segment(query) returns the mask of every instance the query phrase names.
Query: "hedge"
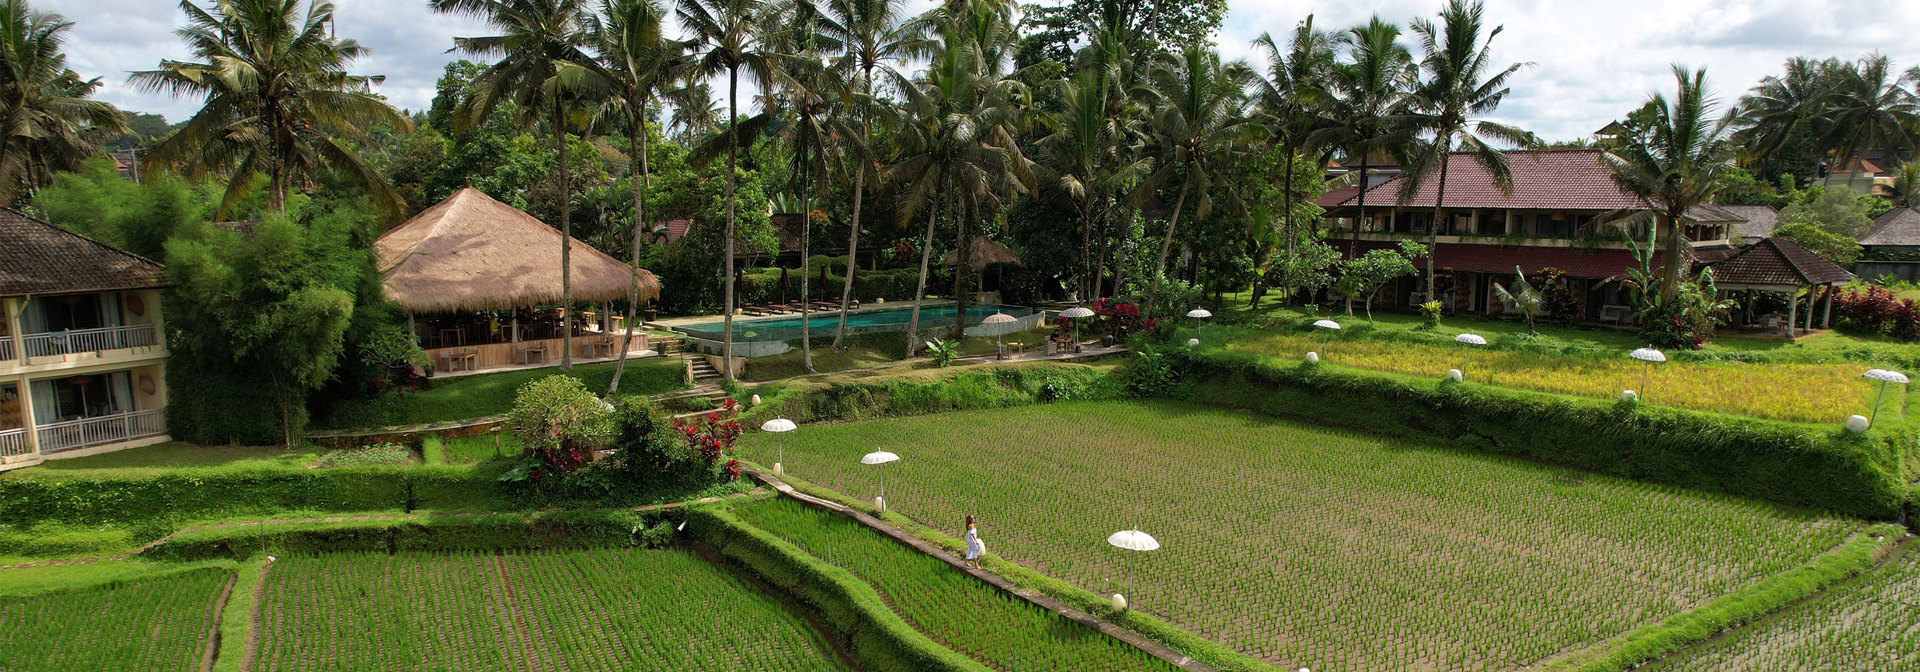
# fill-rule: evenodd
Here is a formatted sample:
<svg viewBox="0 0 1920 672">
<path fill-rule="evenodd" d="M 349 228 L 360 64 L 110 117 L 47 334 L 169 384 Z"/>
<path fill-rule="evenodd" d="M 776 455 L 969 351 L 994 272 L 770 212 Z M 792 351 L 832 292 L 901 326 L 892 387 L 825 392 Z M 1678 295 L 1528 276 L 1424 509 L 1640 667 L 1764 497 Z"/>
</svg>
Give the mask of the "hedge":
<svg viewBox="0 0 1920 672">
<path fill-rule="evenodd" d="M 743 413 L 741 424 L 755 427 L 771 417 L 784 417 L 800 423 L 870 419 L 962 410 L 1006 407 L 1063 400 L 1100 400 L 1124 398 L 1128 394 L 1120 380 L 1106 370 L 1082 366 L 1001 366 L 986 370 L 966 371 L 931 381 L 898 380 L 867 382 L 835 382 L 823 387 L 788 387 L 779 395 Z"/>
<path fill-rule="evenodd" d="M 330 522 L 297 522 L 205 528 L 181 532 L 140 555 L 156 560 L 250 559 L 263 554 L 308 555 L 341 552 L 428 552 L 651 547 L 662 547 L 672 542 L 673 526 L 682 518 L 678 508 L 638 512 L 626 509 L 595 509 L 531 514 L 495 514 Z"/>
<path fill-rule="evenodd" d="M 84 525 L 148 523 L 158 521 L 274 514 L 286 511 L 471 510 L 509 508 L 496 482 L 502 466 L 373 466 L 309 469 L 273 465 L 241 464 L 221 466 L 189 467 L 159 472 L 141 469 L 109 469 L 73 472 L 47 471 L 13 474 L 0 479 L 0 525 L 23 525 L 49 521 Z"/>
<path fill-rule="evenodd" d="M 789 595 L 812 611 L 831 634 L 844 644 L 853 660 L 864 670 L 911 670 L 933 672 L 987 672 L 988 667 L 942 646 L 911 626 L 887 605 L 874 587 L 843 569 L 827 563 L 781 539 L 747 523 L 720 506 L 704 506 L 687 510 L 687 532 L 700 544 L 730 565 Z"/>
<path fill-rule="evenodd" d="M 1541 668 L 1549 672 L 1612 672 L 1633 668 L 1648 660 L 1671 653 L 1714 636 L 1727 629 L 1745 624 L 1874 567 L 1905 535 L 1897 525 L 1877 525 L 1801 566 L 1768 576 L 1754 584 L 1658 622 L 1612 637 L 1589 649 L 1577 652 Z"/>
<path fill-rule="evenodd" d="M 1854 435 L 1841 428 L 1780 422 L 1356 370 L 1239 353 L 1194 353 L 1172 348 L 1153 361 L 1172 370 L 1129 372 L 1135 376 L 1165 381 L 1154 393 L 1179 399 L 1340 424 L 1432 444 L 1521 456 L 1641 480 L 1751 497 L 1788 505 L 1817 507 L 1870 518 L 1892 518 L 1910 494 L 1903 477 L 1908 457 L 1917 454 L 1915 436 L 1901 427 Z"/>
</svg>

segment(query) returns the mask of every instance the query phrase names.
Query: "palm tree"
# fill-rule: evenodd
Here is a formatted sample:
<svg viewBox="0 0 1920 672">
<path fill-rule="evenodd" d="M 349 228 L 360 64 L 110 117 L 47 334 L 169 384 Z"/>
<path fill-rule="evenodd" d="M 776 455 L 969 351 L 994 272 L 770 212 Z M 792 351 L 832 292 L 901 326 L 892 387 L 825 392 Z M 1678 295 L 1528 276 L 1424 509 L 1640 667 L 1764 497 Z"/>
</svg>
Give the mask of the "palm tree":
<svg viewBox="0 0 1920 672">
<path fill-rule="evenodd" d="M 1094 285 L 1099 274 L 1092 256 L 1092 240 L 1097 220 L 1109 195 L 1117 189 L 1117 179 L 1131 172 L 1122 151 L 1131 132 L 1120 118 L 1109 116 L 1109 89 L 1100 69 L 1083 69 L 1071 79 L 1060 84 L 1063 110 L 1056 115 L 1053 133 L 1039 140 L 1038 147 L 1050 157 L 1046 163 L 1057 167 L 1059 188 L 1078 204 L 1082 231 L 1080 293 L 1091 299 L 1097 290 Z"/>
<path fill-rule="evenodd" d="M 1515 266 L 1516 279 L 1511 290 L 1500 283 L 1493 283 L 1492 287 L 1496 295 L 1506 306 L 1519 312 L 1526 320 L 1530 334 L 1535 333 L 1535 319 L 1547 309 L 1545 295 L 1528 282 L 1521 267 Z"/>
<path fill-rule="evenodd" d="M 1723 176 L 1733 169 L 1733 150 L 1728 131 L 1733 119 L 1732 113 L 1715 116 L 1716 103 L 1706 87 L 1705 70 L 1691 71 L 1676 65 L 1672 69 L 1678 88 L 1672 101 L 1657 93 L 1626 119 L 1624 132 L 1607 146 L 1600 159 L 1620 187 L 1650 200 L 1658 235 L 1665 238 L 1661 296 L 1663 302 L 1671 301 L 1677 293 L 1681 269 L 1689 261 L 1678 223 L 1689 209 L 1710 199 L 1719 189 Z"/>
<path fill-rule="evenodd" d="M 1888 198 L 1895 207 L 1913 207 L 1920 206 L 1920 162 L 1910 162 L 1895 171 L 1893 181 L 1887 188 L 1886 194 Z"/>
<path fill-rule="evenodd" d="M 51 170 L 76 170 L 80 161 L 97 153 L 100 139 L 127 132 L 124 117 L 112 105 L 88 99 L 100 87 L 99 79 L 83 80 L 67 67 L 63 50 L 66 34 L 73 24 L 59 14 L 32 10 L 25 0 L 0 0 L 0 203 L 12 203 L 50 178 Z"/>
<path fill-rule="evenodd" d="M 1886 55 L 1873 54 L 1863 58 L 1852 67 L 1842 67 L 1826 117 L 1828 129 L 1821 139 L 1823 145 L 1834 149 L 1842 163 L 1862 158 L 1867 150 L 1878 149 L 1894 152 L 1910 150 L 1920 145 L 1920 100 L 1909 87 L 1920 82 L 1920 78 L 1913 70 L 1903 75 L 1896 72 Z M 1860 172 L 1855 169 L 1850 175 L 1849 181 Z"/>
<path fill-rule="evenodd" d="M 1080 72 L 1096 72 L 1107 108 L 1102 117 L 1116 145 L 1114 154 L 1121 166 L 1109 176 L 1114 195 L 1120 194 L 1138 181 L 1150 166 L 1144 158 L 1146 142 L 1143 128 L 1149 96 L 1142 95 L 1147 89 L 1142 80 L 1152 64 L 1151 54 L 1159 48 L 1136 27 L 1136 8 L 1129 3 L 1117 0 L 1102 0 L 1088 45 L 1075 54 L 1074 65 Z M 1138 211 L 1137 204 L 1123 203 L 1134 207 L 1121 209 L 1103 208 L 1098 212 L 1100 250 L 1094 254 L 1096 271 L 1089 298 L 1101 297 L 1107 253 L 1114 239 L 1109 233 L 1116 213 L 1130 216 Z M 1117 295 L 1124 286 L 1126 264 L 1124 247 L 1117 247 L 1112 288 Z"/>
<path fill-rule="evenodd" d="M 1786 60 L 1784 76 L 1768 76 L 1741 98 L 1737 123 L 1740 127 L 1733 137 L 1750 160 L 1776 156 L 1796 135 L 1810 131 L 1824 133 L 1827 108 L 1832 99 L 1834 75 L 1847 66 L 1834 59 L 1817 60 L 1797 57 Z"/>
<path fill-rule="evenodd" d="M 1315 28 L 1310 15 L 1296 27 L 1284 52 L 1270 34 L 1262 34 L 1255 42 L 1255 48 L 1263 54 L 1268 65 L 1266 76 L 1256 80 L 1255 99 L 1270 142 L 1278 143 L 1286 153 L 1285 175 L 1288 181 L 1283 190 L 1284 237 L 1289 259 L 1293 254 L 1297 237 L 1293 215 L 1296 194 L 1292 180 L 1296 160 L 1306 154 L 1320 155 L 1312 147 L 1313 133 L 1329 123 L 1325 115 L 1326 94 L 1323 83 L 1334 64 L 1333 37 Z M 1256 308 L 1262 291 L 1253 292 L 1252 302 Z"/>
<path fill-rule="evenodd" d="M 1216 195 L 1213 174 L 1229 165 L 1243 149 L 1250 127 L 1244 114 L 1247 89 L 1258 76 L 1243 62 L 1222 63 L 1218 54 L 1200 45 L 1189 45 L 1179 54 L 1166 54 L 1148 74 L 1152 109 L 1148 121 L 1148 144 L 1154 156 L 1154 169 L 1134 192 L 1133 201 L 1138 204 L 1173 180 L 1179 180 L 1179 190 L 1161 243 L 1153 286 L 1156 294 L 1162 283 L 1174 233 L 1190 196 L 1195 200 L 1194 217 L 1202 220 L 1210 213 Z"/>
<path fill-rule="evenodd" d="M 1327 116 L 1333 122 L 1311 133 L 1312 141 L 1319 146 L 1340 148 L 1347 160 L 1358 162 L 1358 213 L 1349 243 L 1348 256 L 1354 257 L 1360 230 L 1364 226 L 1370 162 L 1376 155 L 1401 159 L 1414 137 L 1404 115 L 1406 93 L 1414 79 L 1415 70 L 1410 52 L 1398 42 L 1400 28 L 1375 16 L 1366 24 L 1352 28 L 1336 37 L 1336 43 L 1346 51 L 1346 60 L 1335 65 L 1328 80 Z"/>
<path fill-rule="evenodd" d="M 1483 33 L 1483 6 L 1479 0 L 1452 0 L 1439 14 L 1439 25 L 1423 18 L 1412 24 L 1424 54 L 1418 67 L 1424 76 L 1413 88 L 1409 102 L 1408 124 L 1431 137 L 1416 147 L 1401 177 L 1400 200 L 1405 203 L 1417 193 L 1428 177 L 1437 174 L 1433 220 L 1429 228 L 1425 272 L 1427 300 L 1436 300 L 1434 263 L 1440 230 L 1445 220 L 1445 188 L 1452 155 L 1458 149 L 1489 172 L 1497 189 L 1508 194 L 1513 184 L 1507 156 L 1494 142 L 1538 150 L 1544 144 L 1530 132 L 1492 121 L 1472 117 L 1492 113 L 1509 93 L 1508 78 L 1530 63 L 1514 63 L 1496 71 L 1491 59 L 1491 41 L 1504 30 L 1501 25 Z"/>
<path fill-rule="evenodd" d="M 735 301 L 735 201 L 737 156 L 743 137 L 737 132 L 740 73 L 743 69 L 763 83 L 771 79 L 774 56 L 762 43 L 764 3 L 760 0 L 680 0 L 677 12 L 681 25 L 704 52 L 699 54 L 691 67 L 696 76 L 707 77 L 726 71 L 728 79 L 727 142 L 726 187 L 727 215 L 725 225 L 723 348 L 724 375 L 730 380 L 736 377 L 732 354 Z"/>
<path fill-rule="evenodd" d="M 891 82 L 905 81 L 895 68 L 911 58 L 928 53 L 934 44 L 925 37 L 925 21 L 905 17 L 900 0 L 828 0 L 818 11 L 820 33 L 840 46 L 840 53 L 829 61 L 846 101 L 836 109 L 854 111 L 857 116 L 859 145 L 865 147 L 871 143 L 874 114 L 885 110 L 871 105 L 875 92 L 876 76 Z M 873 158 L 856 155 L 847 266 L 841 295 L 839 317 L 832 346 L 837 351 L 843 348 L 857 265 L 857 253 L 864 206 L 864 192 Z"/>
<path fill-rule="evenodd" d="M 652 228 L 646 213 L 646 195 L 651 187 L 648 159 L 651 113 L 649 109 L 661 90 L 678 78 L 685 65 L 683 43 L 667 39 L 662 31 L 663 10 L 655 0 L 603 0 L 599 14 L 587 17 L 585 25 L 587 41 L 600 58 L 584 64 L 567 64 L 563 72 L 582 86 L 596 89 L 594 97 L 602 102 L 596 116 L 602 120 L 616 120 L 624 124 L 628 135 L 632 182 L 631 266 L 633 270 L 625 323 L 628 327 L 608 390 L 609 396 L 618 390 L 631 342 L 639 298 L 640 268 L 644 233 Z"/>
<path fill-rule="evenodd" d="M 431 0 L 434 11 L 482 18 L 501 34 L 487 37 L 455 37 L 455 50 L 483 58 L 499 58 L 478 76 L 472 96 L 462 103 L 455 127 L 464 129 L 481 124 L 501 102 L 511 103 L 524 122 L 531 125 L 543 120 L 549 123 L 558 155 L 556 177 L 560 194 L 560 213 L 562 281 L 562 370 L 571 370 L 572 337 L 571 244 L 571 192 L 567 132 L 577 100 L 569 100 L 569 90 L 559 75 L 570 67 L 593 61 L 583 50 L 587 14 L 585 0 Z"/>
<path fill-rule="evenodd" d="M 288 189 L 295 183 L 329 168 L 357 176 L 382 210 L 397 218 L 407 207 L 381 174 L 366 164 L 344 140 L 367 141 L 366 128 L 382 126 L 410 131 L 411 122 L 370 89 L 384 77 L 348 74 L 346 67 L 369 51 L 354 40 L 332 37 L 333 5 L 325 2 L 312 3 L 302 16 L 300 0 L 216 0 L 205 9 L 185 0 L 179 5 L 187 16 L 187 25 L 176 32 L 198 61 L 161 61 L 157 70 L 133 72 L 128 81 L 142 91 L 202 98 L 202 108 L 176 132 L 150 149 L 143 171 L 156 174 L 176 165 L 185 166 L 191 176 L 219 172 L 233 175 L 218 213 L 224 215 L 247 190 L 246 176 L 260 171 L 267 175 L 271 208 L 284 211 Z"/>
<path fill-rule="evenodd" d="M 919 317 L 922 306 L 937 222 L 942 209 L 962 211 L 955 221 L 960 222 L 981 203 L 996 211 L 1005 205 L 1005 194 L 1026 189 L 1034 181 L 1027 161 L 1012 136 L 1027 100 L 1027 89 L 1018 82 L 998 76 L 975 40 L 949 34 L 918 82 L 900 88 L 905 97 L 900 107 L 907 120 L 898 130 L 901 159 L 887 168 L 882 176 L 899 191 L 896 208 L 903 223 L 924 210 L 928 221 L 921 245 L 920 272 L 907 337 L 907 357 L 917 350 Z M 961 270 L 969 263 L 965 226 L 958 226 Z"/>
<path fill-rule="evenodd" d="M 688 144 L 694 139 L 711 133 L 716 126 L 722 111 L 712 97 L 710 85 L 704 82 L 683 81 L 681 86 L 663 91 L 663 97 L 673 105 L 673 111 L 669 127 L 681 144 Z"/>
</svg>

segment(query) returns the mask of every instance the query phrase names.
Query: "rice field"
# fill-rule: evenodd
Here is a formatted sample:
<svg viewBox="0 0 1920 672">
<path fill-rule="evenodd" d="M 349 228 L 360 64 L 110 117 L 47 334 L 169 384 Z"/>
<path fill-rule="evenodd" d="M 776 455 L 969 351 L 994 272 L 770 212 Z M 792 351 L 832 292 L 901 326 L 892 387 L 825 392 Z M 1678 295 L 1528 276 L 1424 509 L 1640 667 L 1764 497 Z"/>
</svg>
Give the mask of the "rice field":
<svg viewBox="0 0 1920 672">
<path fill-rule="evenodd" d="M 858 462 L 864 452 L 889 449 L 902 459 L 885 467 L 890 508 L 957 537 L 965 514 L 978 516 L 983 537 L 995 553 L 1094 592 L 1124 591 L 1136 608 L 1243 652 L 1281 665 L 1324 672 L 1384 670 L 1510 670 L 1677 613 L 1807 560 L 1839 543 L 1857 523 L 1733 498 L 1693 493 L 1490 456 L 1406 446 L 1366 435 L 1198 406 L 1166 403 L 1066 402 L 1050 405 L 818 426 L 784 434 L 785 466 L 794 475 L 862 499 L 876 495 L 878 471 Z M 1149 532 L 1164 546 L 1151 554 L 1120 551 L 1104 543 L 1108 534 L 1131 527 Z M 746 457 L 771 463 L 775 437 L 756 433 L 741 443 Z"/>
<path fill-rule="evenodd" d="M 1558 356 L 1529 352 L 1441 347 L 1426 344 L 1334 338 L 1329 346 L 1314 334 L 1270 330 L 1249 333 L 1226 345 L 1227 350 L 1299 359 L 1308 351 L 1321 351 L 1326 362 L 1395 373 L 1439 378 L 1465 361 L 1464 376 L 1472 382 L 1595 398 L 1614 399 L 1626 388 L 1640 391 L 1644 402 L 1683 408 L 1797 422 L 1833 423 L 1869 411 L 1873 389 L 1861 376 L 1867 365 L 1778 363 L 1765 364 L 1668 362 L 1651 366 L 1629 358 L 1624 351 L 1612 360 L 1580 355 Z M 1642 374 L 1649 376 L 1643 390 Z"/>
<path fill-rule="evenodd" d="M 677 551 L 600 550 L 596 551 L 511 554 L 349 554 L 279 560 L 268 573 L 255 671 L 265 672 L 312 670 L 415 670 L 844 671 L 816 630 L 750 585 L 692 555 Z"/>
<path fill-rule="evenodd" d="M 840 515 L 814 509 L 783 497 L 733 506 L 739 517 L 865 579 L 881 593 L 887 604 L 921 632 L 945 646 L 1000 671 L 1021 672 L 1083 670 L 1107 672 L 1147 671 L 1176 672 L 1178 668 L 1117 640 L 1020 599 Z"/>
<path fill-rule="evenodd" d="M 1872 574 L 1829 590 L 1818 597 L 1649 669 L 1674 671 L 1709 670 L 1729 672 L 1757 672 L 1779 670 L 1814 672 L 1843 672 L 1920 669 L 1920 550 L 1908 548 L 1902 557 L 1892 560 Z"/>
<path fill-rule="evenodd" d="M 11 672 L 68 672 L 76 670 L 197 670 L 209 652 L 216 605 L 234 572 L 223 568 L 208 568 L 155 578 L 123 581 L 92 588 L 55 592 L 29 597 L 0 598 L 0 670 Z"/>
</svg>

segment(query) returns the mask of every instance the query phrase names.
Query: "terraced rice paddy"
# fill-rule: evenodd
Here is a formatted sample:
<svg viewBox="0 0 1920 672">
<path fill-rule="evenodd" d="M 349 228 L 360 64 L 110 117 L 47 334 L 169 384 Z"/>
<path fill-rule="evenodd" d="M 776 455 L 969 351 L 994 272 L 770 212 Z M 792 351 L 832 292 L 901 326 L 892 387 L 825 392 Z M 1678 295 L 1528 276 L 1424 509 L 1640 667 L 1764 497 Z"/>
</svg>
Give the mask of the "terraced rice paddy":
<svg viewBox="0 0 1920 672">
<path fill-rule="evenodd" d="M 1903 556 L 1891 561 L 1874 573 L 1829 590 L 1818 597 L 1650 669 L 1674 671 L 1757 672 L 1783 670 L 1806 672 L 1846 672 L 1888 670 L 1920 670 L 1920 549 L 1908 548 Z"/>
<path fill-rule="evenodd" d="M 1464 372 L 1468 381 L 1594 398 L 1615 399 L 1623 389 L 1640 390 L 1648 402 L 1690 409 L 1798 422 L 1837 423 L 1854 413 L 1865 413 L 1872 403 L 1872 386 L 1860 377 L 1866 366 L 1854 364 L 1815 364 L 1667 363 L 1651 367 L 1627 357 L 1625 351 L 1613 360 L 1581 355 L 1549 356 L 1536 353 L 1481 348 L 1474 350 Z M 1307 352 L 1326 350 L 1325 361 L 1341 365 L 1439 379 L 1449 368 L 1459 368 L 1468 354 L 1465 347 L 1438 347 L 1421 343 L 1336 339 L 1324 347 L 1321 336 L 1287 331 L 1263 331 L 1244 335 L 1226 346 L 1228 350 L 1299 359 Z M 1890 393 L 1885 411 L 1902 406 Z M 1642 391 L 1642 374 L 1649 376 Z"/>
<path fill-rule="evenodd" d="M 79 670 L 198 670 L 208 654 L 216 607 L 234 572 L 224 569 L 202 569 L 149 579 L 132 580 L 87 589 L 57 592 L 31 597 L 0 598 L 0 669 L 9 672 L 69 672 Z"/>
<path fill-rule="evenodd" d="M 817 631 L 751 586 L 690 554 L 674 551 L 601 550 L 597 551 L 514 554 L 386 555 L 363 554 L 281 559 L 268 573 L 256 670 L 591 670 L 755 672 L 844 670 Z"/>
<path fill-rule="evenodd" d="M 733 507 L 736 513 L 750 523 L 788 540 L 822 559 L 853 572 L 873 585 L 895 611 L 931 639 L 1000 671 L 1025 672 L 1081 670 L 1107 672 L 1147 671 L 1176 672 L 1177 668 L 1117 640 L 1006 593 L 993 586 L 834 513 L 817 510 L 787 499 L 768 499 Z"/>
<path fill-rule="evenodd" d="M 1838 544 L 1856 524 L 1737 499 L 1691 493 L 1498 458 L 1390 444 L 1380 438 L 1191 405 L 1077 402 L 803 428 L 785 435 L 785 465 L 792 474 L 865 500 L 876 494 L 878 472 L 858 459 L 876 448 L 896 452 L 902 459 L 885 467 L 890 508 L 958 537 L 963 516 L 975 514 L 994 552 L 1097 593 L 1120 587 L 1137 608 L 1241 651 L 1282 665 L 1331 672 L 1386 670 L 1510 670 L 1674 614 L 1798 564 Z M 1128 553 L 1105 545 L 1107 534 L 1130 527 L 1148 531 L 1164 545 L 1154 553 Z M 755 434 L 742 443 L 748 458 L 772 462 L 773 437 Z"/>
</svg>

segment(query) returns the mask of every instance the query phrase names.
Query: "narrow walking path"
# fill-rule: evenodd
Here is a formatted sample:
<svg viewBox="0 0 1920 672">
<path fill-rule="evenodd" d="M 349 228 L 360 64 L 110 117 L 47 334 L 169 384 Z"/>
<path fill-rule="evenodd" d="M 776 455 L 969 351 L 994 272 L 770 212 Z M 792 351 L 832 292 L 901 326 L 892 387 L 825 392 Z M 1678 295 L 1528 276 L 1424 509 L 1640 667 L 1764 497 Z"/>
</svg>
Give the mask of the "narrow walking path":
<svg viewBox="0 0 1920 672">
<path fill-rule="evenodd" d="M 927 555 L 940 559 L 954 568 L 1040 607 L 1051 611 L 1141 650 L 1185 670 L 1193 672 L 1216 672 L 1213 668 L 1140 634 L 1077 609 L 1039 591 L 1018 585 L 990 571 L 968 567 L 961 559 L 928 541 L 859 510 L 801 492 L 772 475 L 754 468 L 744 468 L 749 475 L 773 488 L 781 494 L 814 507 L 839 513 Z"/>
</svg>

